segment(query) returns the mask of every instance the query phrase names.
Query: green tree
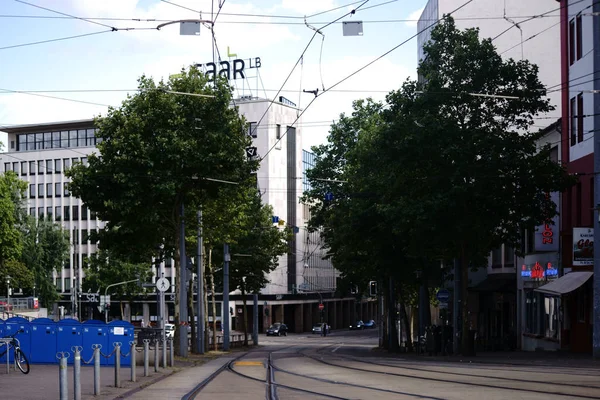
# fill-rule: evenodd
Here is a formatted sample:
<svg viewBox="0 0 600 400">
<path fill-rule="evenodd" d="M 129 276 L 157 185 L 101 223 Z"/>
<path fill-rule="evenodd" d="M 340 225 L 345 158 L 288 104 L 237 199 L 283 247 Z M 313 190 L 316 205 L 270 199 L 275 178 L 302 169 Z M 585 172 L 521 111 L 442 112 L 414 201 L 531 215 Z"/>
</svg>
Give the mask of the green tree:
<svg viewBox="0 0 600 400">
<path fill-rule="evenodd" d="M 8 277 L 10 277 L 10 287 L 13 288 L 29 289 L 33 288 L 34 278 L 33 272 L 26 267 L 21 261 L 15 260 L 10 260 L 3 263 L 0 267 L 0 282 L 3 288 L 2 292 L 6 293 L 7 286 L 6 283 Z"/>
<path fill-rule="evenodd" d="M 461 281 L 463 352 L 467 351 L 469 322 L 467 289 L 469 269 L 484 265 L 491 250 L 505 243 L 516 248 L 523 228 L 531 229 L 557 213 L 556 206 L 545 194 L 566 189 L 572 182 L 564 168 L 549 159 L 549 146 L 538 150 L 537 144 L 542 132 L 531 130 L 535 115 L 551 110 L 544 87 L 537 77 L 538 67 L 526 61 L 502 60 L 490 39 L 479 40 L 477 29 L 457 30 L 451 17 L 447 18 L 432 30 L 432 40 L 424 47 L 426 58 L 418 67 L 422 82 L 407 81 L 400 90 L 391 93 L 386 99 L 390 107 L 382 112 L 384 123 L 380 132 L 371 142 L 361 164 L 369 171 L 381 170 L 378 188 L 385 189 L 382 199 L 386 204 L 383 215 L 397 233 L 407 238 L 406 255 L 415 258 L 444 259 L 459 258 L 463 267 Z M 475 96 L 470 93 L 483 94 L 487 96 Z"/>
<path fill-rule="evenodd" d="M 230 287 L 232 291 L 239 289 L 242 295 L 243 309 L 244 345 L 248 345 L 248 316 L 246 300 L 246 295 L 250 293 L 259 293 L 269 281 L 267 274 L 277 269 L 279 257 L 287 253 L 289 249 L 289 242 L 293 235 L 289 226 L 282 230 L 272 224 L 273 208 L 269 205 L 263 205 L 259 193 L 255 190 L 246 213 L 247 219 L 242 233 L 237 238 L 231 248 L 232 255 L 230 269 Z"/>
<path fill-rule="evenodd" d="M 151 275 L 150 262 L 144 263 L 132 263 L 124 260 L 106 250 L 99 250 L 98 252 L 90 256 L 83 271 L 85 277 L 82 286 L 84 292 L 88 291 L 104 295 L 106 288 L 110 285 L 137 279 L 139 281 L 111 287 L 107 293 L 119 300 L 121 318 L 124 318 L 123 300 L 130 302 L 134 296 L 144 292 L 139 283 L 150 281 Z"/>
<path fill-rule="evenodd" d="M 143 262 L 158 254 L 158 246 L 163 246 L 163 256 L 174 258 L 179 265 L 180 221 L 181 204 L 186 204 L 187 221 L 194 221 L 197 207 L 218 196 L 222 184 L 209 179 L 241 181 L 257 168 L 258 163 L 248 161 L 244 149 L 251 144 L 251 138 L 246 134 L 245 125 L 236 108 L 231 107 L 232 90 L 225 79 L 210 80 L 194 66 L 167 81 L 155 83 L 151 78 L 141 77 L 139 81 L 140 92 L 124 101 L 120 108 L 111 108 L 106 116 L 97 119 L 98 137 L 101 141 L 98 145 L 99 154 L 90 154 L 88 166 L 76 165 L 66 174 L 72 178 L 71 189 L 74 195 L 80 198 L 107 223 L 107 229 L 100 234 L 100 245 L 132 262 Z M 175 323 L 179 328 L 179 303 L 175 304 Z M 176 94 L 172 92 L 187 93 L 191 95 Z"/>
<path fill-rule="evenodd" d="M 28 217 L 23 228 L 24 245 L 21 260 L 34 275 L 34 281 L 41 305 L 49 308 L 59 297 L 56 287 L 53 281 L 53 272 L 60 274 L 64 264 L 69 262 L 70 245 L 68 232 L 62 228 L 61 224 L 56 223 L 49 219 L 36 219 L 32 217 Z"/>
<path fill-rule="evenodd" d="M 0 269 L 8 260 L 18 260 L 21 255 L 23 245 L 20 227 L 24 220 L 25 215 L 23 210 L 25 206 L 25 193 L 27 186 L 26 182 L 19 180 L 16 173 L 9 171 L 0 175 Z"/>
</svg>

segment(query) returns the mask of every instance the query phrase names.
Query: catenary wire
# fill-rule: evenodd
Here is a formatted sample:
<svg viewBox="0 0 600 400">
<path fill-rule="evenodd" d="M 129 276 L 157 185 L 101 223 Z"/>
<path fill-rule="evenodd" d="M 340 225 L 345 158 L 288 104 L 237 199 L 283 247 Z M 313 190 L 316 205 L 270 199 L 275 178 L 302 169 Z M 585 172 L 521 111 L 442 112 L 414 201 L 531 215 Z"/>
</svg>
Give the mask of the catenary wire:
<svg viewBox="0 0 600 400">
<path fill-rule="evenodd" d="M 316 99 L 355 75 L 397 49 L 407 43 L 411 40 L 417 37 L 420 33 L 425 31 L 436 25 L 441 19 L 439 19 L 394 47 L 350 74 L 335 83 L 320 94 L 315 96 L 302 112 L 298 116 L 295 122 L 307 111 Z M 278 144 L 289 131 L 290 126 L 288 128 L 268 151 L 265 155 L 261 157 L 261 160 L 265 158 Z M 443 17 L 444 18 L 451 15 L 471 3 L 474 0 L 469 0 Z"/>
</svg>

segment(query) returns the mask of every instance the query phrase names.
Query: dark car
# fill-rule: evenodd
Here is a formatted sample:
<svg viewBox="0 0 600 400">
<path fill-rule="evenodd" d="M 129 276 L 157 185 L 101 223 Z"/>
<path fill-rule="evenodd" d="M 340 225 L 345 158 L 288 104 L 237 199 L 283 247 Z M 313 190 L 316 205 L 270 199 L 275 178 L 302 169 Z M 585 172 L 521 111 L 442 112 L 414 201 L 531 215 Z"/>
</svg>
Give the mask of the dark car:
<svg viewBox="0 0 600 400">
<path fill-rule="evenodd" d="M 360 321 L 357 321 L 356 324 L 353 324 L 349 326 L 349 329 L 352 330 L 361 330 L 365 328 L 364 323 L 361 319 Z"/>
<path fill-rule="evenodd" d="M 268 336 L 279 336 L 284 335 L 282 336 L 287 336 L 288 329 L 287 325 L 280 323 L 277 323 L 273 324 L 267 329 L 266 334 Z"/>
<path fill-rule="evenodd" d="M 367 321 L 369 322 L 364 323 L 364 328 L 372 329 L 376 327 L 376 324 L 374 320 Z"/>
</svg>

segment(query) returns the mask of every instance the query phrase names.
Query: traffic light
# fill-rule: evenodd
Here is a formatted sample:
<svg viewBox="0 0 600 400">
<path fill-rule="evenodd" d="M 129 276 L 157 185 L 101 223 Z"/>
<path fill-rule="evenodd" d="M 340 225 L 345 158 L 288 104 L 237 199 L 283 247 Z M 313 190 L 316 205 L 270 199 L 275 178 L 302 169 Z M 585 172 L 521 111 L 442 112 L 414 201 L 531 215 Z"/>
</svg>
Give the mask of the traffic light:
<svg viewBox="0 0 600 400">
<path fill-rule="evenodd" d="M 375 281 L 370 281 L 369 284 L 369 292 L 370 296 L 376 296 L 377 294 L 377 282 Z"/>
</svg>

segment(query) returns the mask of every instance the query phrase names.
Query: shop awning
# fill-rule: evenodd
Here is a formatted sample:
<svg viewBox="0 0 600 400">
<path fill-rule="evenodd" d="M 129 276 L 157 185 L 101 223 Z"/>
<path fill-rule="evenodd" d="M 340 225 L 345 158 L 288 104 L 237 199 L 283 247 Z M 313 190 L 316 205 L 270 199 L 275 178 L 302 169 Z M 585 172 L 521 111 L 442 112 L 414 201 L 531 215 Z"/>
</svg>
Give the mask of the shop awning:
<svg viewBox="0 0 600 400">
<path fill-rule="evenodd" d="M 587 282 L 594 272 L 586 271 L 580 271 L 578 272 L 571 272 L 559 278 L 552 282 L 535 289 L 535 291 L 557 296 L 558 296 L 570 293 L 577 289 Z"/>
</svg>

